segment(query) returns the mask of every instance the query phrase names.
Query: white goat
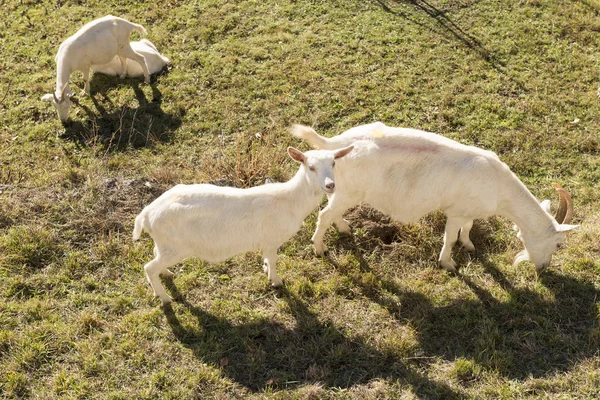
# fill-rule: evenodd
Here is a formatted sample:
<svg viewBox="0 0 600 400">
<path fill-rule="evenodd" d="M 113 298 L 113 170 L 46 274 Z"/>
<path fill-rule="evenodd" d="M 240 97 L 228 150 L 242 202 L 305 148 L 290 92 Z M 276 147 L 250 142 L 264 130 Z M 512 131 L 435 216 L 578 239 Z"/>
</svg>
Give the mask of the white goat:
<svg viewBox="0 0 600 400">
<path fill-rule="evenodd" d="M 324 192 L 329 194 L 334 193 L 335 185 L 333 178 L 335 161 L 352 151 L 352 146 L 335 151 L 310 151 L 303 153 L 291 147 L 287 148 L 290 157 L 301 164 L 298 172 L 290 181 L 283 183 L 273 183 L 246 189 L 223 187 L 205 184 L 189 185 L 178 185 L 169 190 L 143 209 L 136 218 L 133 239 L 138 240 L 143 229 L 154 239 L 154 259 L 144 266 L 146 278 L 154 290 L 154 295 L 160 297 L 164 305 L 171 301 L 160 281 L 158 274 L 173 275 L 167 268 L 189 257 L 197 257 L 210 262 L 219 262 L 248 251 L 261 250 L 264 256 L 264 269 L 273 285 L 278 287 L 283 283 L 276 271 L 277 251 L 280 246 L 300 229 L 305 218 L 319 203 Z"/>
<path fill-rule="evenodd" d="M 335 137 L 327 138 L 318 135 L 312 128 L 296 125 L 292 129 L 292 134 L 307 141 L 315 148 L 332 150 L 353 144 L 355 150 L 340 162 L 335 174 L 337 191 L 330 196 L 328 204 L 320 213 L 316 230 L 312 238 L 316 253 L 321 255 L 325 250 L 323 239 L 326 230 L 333 221 L 341 232 L 349 231 L 348 223 L 342 217 L 344 211 L 362 202 L 366 202 L 382 212 L 401 222 L 412 222 L 435 210 L 443 210 L 447 216 L 443 248 L 438 261 L 445 270 L 455 271 L 456 265 L 450 255 L 460 230 L 460 241 L 467 250 L 474 251 L 474 246 L 469 237 L 474 218 L 483 218 L 496 214 L 504 216 L 515 222 L 520 229 L 519 236 L 526 248 L 515 257 L 515 265 L 529 259 L 540 272 L 549 265 L 552 255 L 563 242 L 567 232 L 578 226 L 569 224 L 573 210 L 571 199 L 567 192 L 556 184 L 561 204 L 555 220 L 549 213 L 549 201 L 539 203 L 513 172 L 492 152 L 465 145 L 432 133 L 410 129 L 388 127 L 381 122 L 353 128 Z"/>
<path fill-rule="evenodd" d="M 121 75 L 123 78 L 127 58 L 131 59 L 140 64 L 147 84 L 151 81 L 144 56 L 135 52 L 130 46 L 129 37 L 132 30 L 144 35 L 148 34 L 144 27 L 121 18 L 109 15 L 88 23 L 61 44 L 55 59 L 57 66 L 56 88 L 54 93 L 44 95 L 41 101 L 51 101 L 58 112 L 59 118 L 63 121 L 67 119 L 70 102 L 68 95 L 70 93 L 69 80 L 72 72 L 82 70 L 85 83 L 84 89 L 85 93 L 90 94 L 89 75 L 91 66 L 109 63 L 116 56 L 120 58 L 122 69 Z"/>
<path fill-rule="evenodd" d="M 135 52 L 144 56 L 149 73 L 154 74 L 161 71 L 170 61 L 168 58 L 160 54 L 153 43 L 146 39 L 134 42 L 130 42 L 130 46 Z M 91 65 L 92 71 L 114 76 L 121 75 L 133 78 L 143 76 L 143 70 L 140 64 L 129 59 L 126 60 L 125 71 L 122 70 L 122 65 L 119 56 L 115 56 L 109 63 L 101 65 Z"/>
</svg>

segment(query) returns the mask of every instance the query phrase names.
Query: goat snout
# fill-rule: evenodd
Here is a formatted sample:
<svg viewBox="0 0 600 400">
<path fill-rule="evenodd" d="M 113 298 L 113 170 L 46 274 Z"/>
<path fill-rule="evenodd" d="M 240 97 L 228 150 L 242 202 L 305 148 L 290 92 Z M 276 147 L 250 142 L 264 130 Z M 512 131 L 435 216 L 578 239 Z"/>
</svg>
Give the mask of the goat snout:
<svg viewBox="0 0 600 400">
<path fill-rule="evenodd" d="M 328 178 L 326 178 L 325 181 L 325 188 L 329 190 L 329 191 L 333 191 L 335 187 L 335 185 L 334 181 Z"/>
</svg>

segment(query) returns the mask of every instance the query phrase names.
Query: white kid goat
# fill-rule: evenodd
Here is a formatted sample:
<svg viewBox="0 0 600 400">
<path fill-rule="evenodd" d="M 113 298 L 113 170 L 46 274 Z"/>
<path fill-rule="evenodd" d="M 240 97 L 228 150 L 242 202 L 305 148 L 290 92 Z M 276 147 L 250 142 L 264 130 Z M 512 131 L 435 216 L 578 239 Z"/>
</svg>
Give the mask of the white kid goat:
<svg viewBox="0 0 600 400">
<path fill-rule="evenodd" d="M 82 70 L 85 83 L 84 92 L 90 95 L 89 73 L 92 65 L 101 65 L 109 62 L 117 55 L 121 62 L 121 74 L 123 78 L 127 58 L 131 59 L 141 66 L 146 83 L 150 83 L 150 77 L 144 56 L 136 52 L 131 48 L 129 40 L 130 34 L 134 30 L 144 35 L 148 34 L 144 27 L 115 16 L 108 15 L 88 23 L 61 44 L 55 59 L 57 66 L 56 88 L 54 93 L 43 95 L 42 100 L 51 102 L 58 112 L 59 118 L 63 121 L 67 120 L 70 103 L 68 95 L 70 93 L 69 82 L 71 72 Z"/>
<path fill-rule="evenodd" d="M 153 43 L 146 39 L 134 42 L 130 42 L 130 46 L 135 52 L 144 56 L 148 70 L 151 75 L 161 71 L 170 61 L 168 58 L 160 54 Z M 92 71 L 102 73 L 108 75 L 115 76 L 119 75 L 134 78 L 143 76 L 143 70 L 140 64 L 129 59 L 126 60 L 125 71 L 122 70 L 122 65 L 119 56 L 115 56 L 109 63 L 101 65 L 91 65 Z"/>
<path fill-rule="evenodd" d="M 292 134 L 307 141 L 315 148 L 332 150 L 350 145 L 354 146 L 353 152 L 338 163 L 335 176 L 338 189 L 329 198 L 328 205 L 320 212 L 317 227 L 312 238 L 317 255 L 324 253 L 323 236 L 333 221 L 341 232 L 348 232 L 350 228 L 342 216 L 347 209 L 364 202 L 401 222 L 414 222 L 431 211 L 442 210 L 447 217 L 443 247 L 439 257 L 440 266 L 449 271 L 456 271 L 456 264 L 450 256 L 460 230 L 460 241 L 467 250 L 475 250 L 469 234 L 474 219 L 497 214 L 511 219 L 519 228 L 519 237 L 526 248 L 515 257 L 515 265 L 529 259 L 540 272 L 549 265 L 553 254 L 563 243 L 566 233 L 578 226 L 569 224 L 573 211 L 571 198 L 565 190 L 556 184 L 560 199 L 560 207 L 555 220 L 549 213 L 549 200 L 540 204 L 513 172 L 493 152 L 462 144 L 436 134 L 412 129 L 388 127 L 380 122 L 353 128 L 335 137 L 326 138 L 317 134 L 312 128 L 296 125 L 292 129 Z"/>
<path fill-rule="evenodd" d="M 352 150 L 351 146 L 335 151 L 310 151 L 303 153 L 291 147 L 287 148 L 290 157 L 301 164 L 295 176 L 286 183 L 272 183 L 246 189 L 201 184 L 191 185 L 178 185 L 167 191 L 145 208 L 136 218 L 133 239 L 138 240 L 143 229 L 154 239 L 154 259 L 144 266 L 146 277 L 158 297 L 166 304 L 171 301 L 160 281 L 159 275 L 173 275 L 167 268 L 189 257 L 197 257 L 210 262 L 220 262 L 241 253 L 261 250 L 264 256 L 264 269 L 273 285 L 278 287 L 283 283 L 276 271 L 277 249 L 301 228 L 303 221 L 322 199 L 323 193 L 331 194 L 335 191 L 334 174 L 335 160 L 345 156 Z"/>
</svg>

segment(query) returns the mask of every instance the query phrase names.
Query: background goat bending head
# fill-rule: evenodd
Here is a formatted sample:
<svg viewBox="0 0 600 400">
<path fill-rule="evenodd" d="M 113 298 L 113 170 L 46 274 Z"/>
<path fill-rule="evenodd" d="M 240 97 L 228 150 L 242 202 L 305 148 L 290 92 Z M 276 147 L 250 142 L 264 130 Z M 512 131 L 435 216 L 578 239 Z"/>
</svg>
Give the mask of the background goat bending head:
<svg viewBox="0 0 600 400">
<path fill-rule="evenodd" d="M 335 160 L 343 157 L 352 150 L 352 146 L 334 151 L 310 151 L 303 153 L 289 146 L 288 155 L 302 165 L 295 176 L 286 183 L 275 183 L 244 189 L 201 184 L 197 185 L 178 185 L 166 192 L 142 210 L 135 220 L 133 239 L 137 240 L 144 229 L 154 240 L 154 259 L 144 266 L 146 278 L 163 304 L 171 301 L 159 279 L 159 274 L 170 274 L 169 267 L 189 257 L 197 257 L 210 262 L 219 262 L 244 252 L 262 250 L 264 257 L 264 269 L 273 285 L 278 286 L 283 283 L 276 271 L 277 249 L 298 231 L 307 215 L 319 204 L 324 192 L 330 195 L 335 192 L 334 171 Z"/>
<path fill-rule="evenodd" d="M 567 232 L 577 226 L 568 224 L 573 212 L 572 201 L 564 189 L 557 188 L 562 199 L 557 221 L 549 213 L 549 201 L 540 204 L 512 171 L 492 152 L 465 145 L 432 133 L 412 129 L 388 127 L 380 122 L 353 128 L 335 137 L 327 138 L 317 134 L 312 128 L 297 125 L 293 127 L 292 134 L 309 142 L 313 147 L 331 150 L 352 144 L 356 149 L 339 163 L 335 178 L 339 188 L 330 198 L 328 205 L 320 213 L 313 241 L 317 254 L 324 253 L 323 237 L 327 228 L 333 223 L 342 231 L 349 231 L 349 226 L 342 216 L 345 210 L 363 201 L 401 222 L 412 222 L 433 211 L 442 209 L 447 216 L 443 246 L 439 258 L 440 265 L 446 270 L 455 271 L 456 264 L 451 257 L 452 247 L 458 239 L 467 250 L 475 250 L 469 235 L 474 219 L 499 214 L 515 222 L 520 232 L 519 237 L 525 245 L 525 250 L 516 255 L 515 264 L 529 259 L 541 271 L 549 265 L 553 254 L 563 242 Z"/>
<path fill-rule="evenodd" d="M 130 42 L 131 47 L 135 52 L 144 56 L 149 73 L 154 74 L 163 70 L 170 62 L 168 58 L 160 54 L 155 45 L 147 39 L 143 39 L 139 41 Z M 109 75 L 115 76 L 119 75 L 134 78 L 143 76 L 143 70 L 140 64 L 127 58 L 124 71 L 119 56 L 116 55 L 109 63 L 100 65 L 92 65 L 91 68 L 94 73 L 98 72 Z"/>
<path fill-rule="evenodd" d="M 129 40 L 130 33 L 134 30 L 146 36 L 147 32 L 144 27 L 121 18 L 109 15 L 89 22 L 61 44 L 55 59 L 57 66 L 56 88 L 54 93 L 44 95 L 41 100 L 51 102 L 58 112 L 59 118 L 63 121 L 67 120 L 70 103 L 68 96 L 70 92 L 69 81 L 71 73 L 78 70 L 82 71 L 85 83 L 84 90 L 86 94 L 90 94 L 89 74 L 91 66 L 109 63 L 115 56 L 119 57 L 121 64 L 121 77 L 126 71 L 126 59 L 131 59 L 141 66 L 146 83 L 150 83 L 150 77 L 144 56 L 138 53 L 131 48 Z"/>
</svg>

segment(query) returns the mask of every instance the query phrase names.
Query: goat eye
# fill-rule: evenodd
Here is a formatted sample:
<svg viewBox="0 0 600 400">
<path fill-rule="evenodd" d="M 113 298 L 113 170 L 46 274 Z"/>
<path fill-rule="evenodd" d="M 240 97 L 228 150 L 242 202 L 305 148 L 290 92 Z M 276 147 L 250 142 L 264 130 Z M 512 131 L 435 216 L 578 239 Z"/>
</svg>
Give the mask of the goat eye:
<svg viewBox="0 0 600 400">
<path fill-rule="evenodd" d="M 309 166 L 309 170 L 315 172 L 316 170 L 316 168 L 314 166 L 310 165 Z"/>
<path fill-rule="evenodd" d="M 334 160 L 332 163 L 332 167 L 335 167 L 336 163 Z"/>
</svg>

